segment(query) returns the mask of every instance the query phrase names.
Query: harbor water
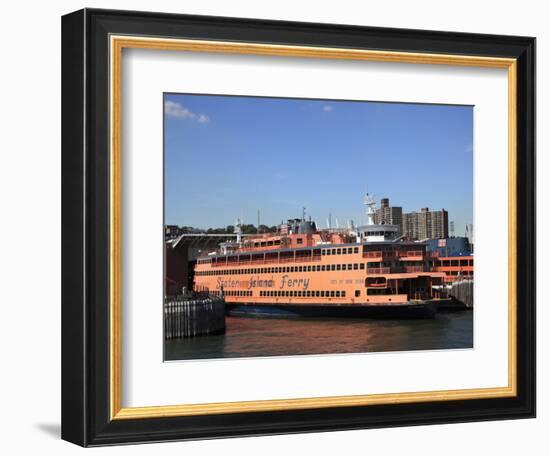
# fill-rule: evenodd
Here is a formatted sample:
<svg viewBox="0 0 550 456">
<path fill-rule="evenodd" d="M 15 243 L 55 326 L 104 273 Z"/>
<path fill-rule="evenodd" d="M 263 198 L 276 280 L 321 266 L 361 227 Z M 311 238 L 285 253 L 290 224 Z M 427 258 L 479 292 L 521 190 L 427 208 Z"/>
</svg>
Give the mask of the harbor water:
<svg viewBox="0 0 550 456">
<path fill-rule="evenodd" d="M 310 318 L 282 319 L 226 317 L 226 330 L 224 334 L 165 340 L 165 361 L 199 359 L 325 354 L 335 354 L 442 349 L 464 349 L 473 347 L 473 310 L 453 312 L 439 312 L 434 319 L 404 320 L 325 318 L 314 319 Z"/>
</svg>

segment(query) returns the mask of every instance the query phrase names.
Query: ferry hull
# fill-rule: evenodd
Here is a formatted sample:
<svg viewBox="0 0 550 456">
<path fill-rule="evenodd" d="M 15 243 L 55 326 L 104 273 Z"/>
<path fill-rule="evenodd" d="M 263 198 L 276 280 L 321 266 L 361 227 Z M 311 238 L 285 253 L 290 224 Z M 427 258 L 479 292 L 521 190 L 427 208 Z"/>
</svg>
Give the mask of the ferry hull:
<svg viewBox="0 0 550 456">
<path fill-rule="evenodd" d="M 319 317 L 350 318 L 393 318 L 397 319 L 414 318 L 434 318 L 437 310 L 438 301 L 432 300 L 417 302 L 407 302 L 389 305 L 359 305 L 355 304 L 329 305 L 318 305 L 314 304 L 302 305 L 259 304 L 251 303 L 226 303 L 227 314 L 230 316 L 247 317 L 280 318 Z"/>
</svg>

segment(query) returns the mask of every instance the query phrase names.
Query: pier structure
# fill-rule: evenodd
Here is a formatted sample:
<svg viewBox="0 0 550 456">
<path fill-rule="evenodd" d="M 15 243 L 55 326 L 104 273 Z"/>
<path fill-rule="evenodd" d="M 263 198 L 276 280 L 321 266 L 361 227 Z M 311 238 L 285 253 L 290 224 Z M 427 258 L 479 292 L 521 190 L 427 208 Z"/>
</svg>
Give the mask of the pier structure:
<svg viewBox="0 0 550 456">
<path fill-rule="evenodd" d="M 222 295 L 210 294 L 206 292 L 204 293 L 198 293 L 186 294 L 175 296 L 166 296 L 164 306 L 164 331 L 165 339 L 169 339 L 200 336 L 205 335 L 223 334 L 225 331 L 225 302 Z"/>
</svg>

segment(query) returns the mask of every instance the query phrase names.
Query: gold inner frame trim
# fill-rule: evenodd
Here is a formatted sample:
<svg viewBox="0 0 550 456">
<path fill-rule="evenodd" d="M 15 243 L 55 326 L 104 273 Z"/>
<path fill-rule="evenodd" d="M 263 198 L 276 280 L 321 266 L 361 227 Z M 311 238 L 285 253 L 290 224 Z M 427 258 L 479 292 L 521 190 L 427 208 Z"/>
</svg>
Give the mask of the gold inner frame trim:
<svg viewBox="0 0 550 456">
<path fill-rule="evenodd" d="M 512 397 L 517 395 L 517 274 L 517 196 L 516 192 L 517 174 L 517 59 L 476 56 L 398 52 L 322 47 L 297 46 L 218 41 L 193 40 L 111 35 L 110 41 L 110 277 L 110 419 L 127 419 L 169 417 L 247 412 L 272 411 L 421 402 Z M 121 334 L 122 282 L 122 173 L 122 146 L 121 142 L 122 112 L 122 51 L 129 48 L 168 51 L 183 51 L 278 56 L 308 58 L 463 66 L 508 69 L 508 282 L 508 385 L 504 387 L 342 396 L 175 405 L 139 407 L 122 407 L 122 338 Z"/>
</svg>

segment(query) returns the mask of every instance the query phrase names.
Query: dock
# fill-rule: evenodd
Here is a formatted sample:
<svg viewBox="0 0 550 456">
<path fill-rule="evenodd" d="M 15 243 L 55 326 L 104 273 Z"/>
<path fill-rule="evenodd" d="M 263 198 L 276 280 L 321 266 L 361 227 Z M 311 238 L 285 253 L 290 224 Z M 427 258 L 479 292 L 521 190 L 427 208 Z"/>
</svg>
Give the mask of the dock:
<svg viewBox="0 0 550 456">
<path fill-rule="evenodd" d="M 225 301 L 223 297 L 204 294 L 190 295 L 166 296 L 164 304 L 164 329 L 165 339 L 169 339 L 200 336 L 205 335 L 221 334 L 225 333 Z"/>
</svg>

